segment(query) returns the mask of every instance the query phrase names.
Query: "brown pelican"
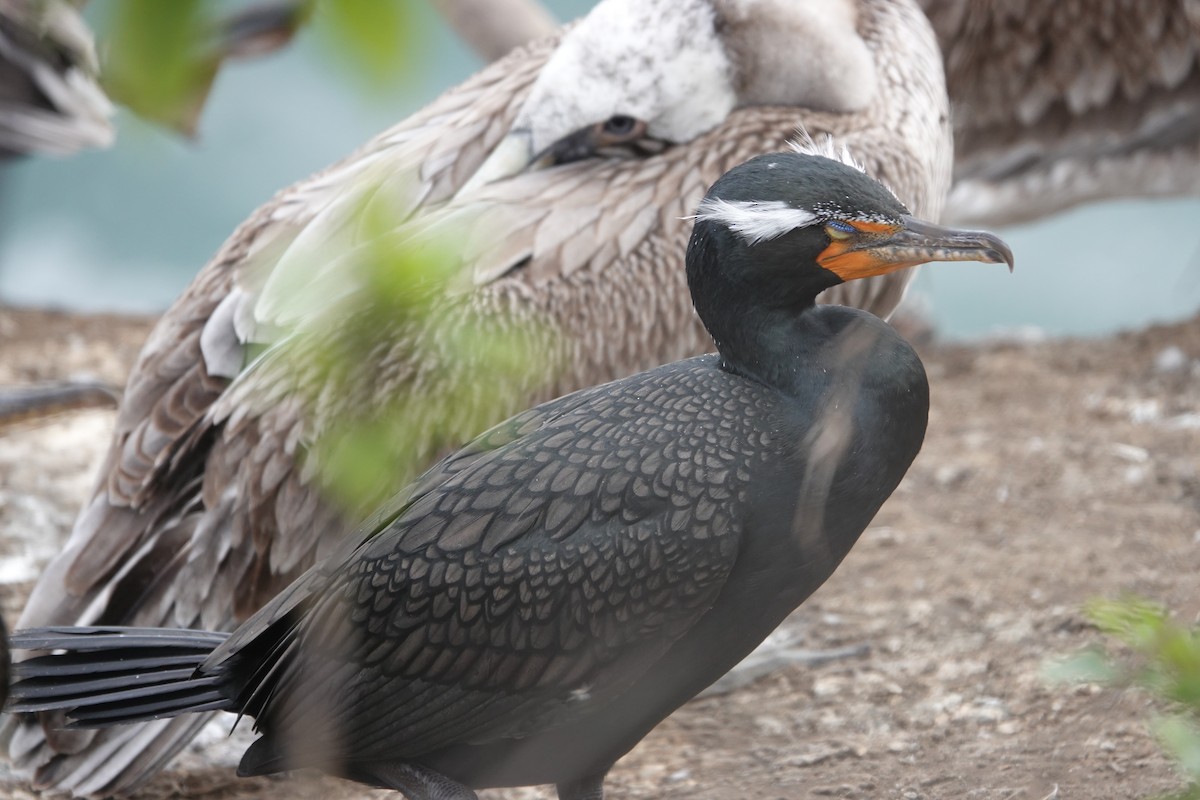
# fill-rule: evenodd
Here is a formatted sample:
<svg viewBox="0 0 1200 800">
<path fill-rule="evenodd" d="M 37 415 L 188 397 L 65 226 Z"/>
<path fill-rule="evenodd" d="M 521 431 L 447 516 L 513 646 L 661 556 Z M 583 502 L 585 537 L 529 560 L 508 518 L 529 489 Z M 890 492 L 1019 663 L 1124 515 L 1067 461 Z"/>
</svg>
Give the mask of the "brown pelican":
<svg viewBox="0 0 1200 800">
<path fill-rule="evenodd" d="M 340 255 L 360 243 L 355 218 L 365 199 L 386 196 L 401 228 L 431 213 L 474 212 L 490 235 L 470 242 L 461 270 L 479 286 L 470 297 L 476 305 L 507 304 L 548 316 L 559 326 L 567 368 L 550 387 L 490 387 L 493 419 L 503 418 L 531 401 L 710 348 L 688 306 L 681 265 L 691 209 L 717 175 L 751 155 L 778 149 L 800 123 L 815 134 L 834 133 L 919 216 L 939 216 L 951 178 L 950 112 L 935 36 L 915 0 L 606 0 L 561 38 L 538 42 L 492 65 L 327 171 L 283 191 L 242 225 L 161 320 L 134 367 L 102 476 L 67 545 L 36 586 L 20 625 L 117 624 L 231 627 L 298 574 L 342 530 L 340 515 L 320 501 L 296 456 L 326 420 L 395 395 L 396 381 L 382 379 L 350 398 L 335 391 L 321 398 L 319 411 L 304 407 L 293 391 L 297 377 L 261 369 L 241 373 L 248 349 L 279 321 L 319 309 L 322 299 L 344 293 L 353 280 L 338 269 Z M 131 730 L 63 734 L 23 723 L 9 748 L 20 765 L 37 769 L 37 783 L 82 794 L 127 791 L 151 774 L 196 732 L 195 721 L 162 721 Z M 899 300 L 908 279 L 901 274 L 856 283 L 862 291 L 837 298 L 886 315 Z M 405 375 L 418 387 L 445 364 L 366 364 L 377 375 Z M 313 286 L 297 300 L 278 288 L 297 283 Z M 429 440 L 415 448 L 418 462 L 442 444 Z"/>
<path fill-rule="evenodd" d="M 918 0 L 934 26 L 943 53 L 955 128 L 955 187 L 946 211 L 952 219 L 1002 224 L 1035 220 L 1079 203 L 1111 197 L 1193 195 L 1200 192 L 1200 42 L 1200 5 L 1186 0 L 1157 0 L 1132 6 L 1122 0 L 1051 4 L 1004 0 Z M 485 58 L 492 59 L 516 42 L 542 37 L 544 13 L 537 0 L 495 0 L 508 22 L 501 35 L 484 37 L 467 16 L 472 0 L 435 0 L 449 24 Z"/>
<path fill-rule="evenodd" d="M 339 515 L 319 500 L 307 474 L 295 464 L 296 451 L 322 423 L 292 401 L 256 403 L 254 386 L 275 380 L 246 375 L 227 391 L 258 331 L 289 312 L 274 287 L 318 254 L 353 246 L 354 218 L 364 184 L 415 214 L 442 205 L 479 209 L 504 232 L 463 266 L 478 284 L 477 303 L 514 303 L 549 316 L 563 332 L 568 367 L 553 386 L 495 392 L 489 412 L 496 421 L 541 399 L 712 347 L 689 306 L 682 265 L 692 210 L 717 176 L 752 155 L 780 149 L 802 123 L 813 133 L 834 133 L 918 215 L 937 218 L 951 178 L 948 109 L 935 36 L 914 0 L 802 3 L 755 0 L 606 0 L 559 40 L 544 41 L 499 61 L 369 143 L 353 157 L 279 194 L 238 230 L 157 325 L 134 368 L 100 482 L 61 556 L 54 560 L 32 594 L 20 624 L 95 623 L 230 627 L 298 575 L 342 530 Z M 201 721 L 188 719 L 99 734 L 47 731 L 27 722 L 17 728 L 9 748 L 18 765 L 37 768 L 36 784 L 84 794 L 121 792 L 138 785 L 193 736 Z M 842 298 L 885 314 L 898 302 L 904 282 L 886 279 Z M 340 397 L 320 413 L 337 416 L 350 398 Z M 416 458 L 428 457 L 440 442 L 424 442 Z M 392 394 L 384 381 L 365 391 Z"/>
</svg>

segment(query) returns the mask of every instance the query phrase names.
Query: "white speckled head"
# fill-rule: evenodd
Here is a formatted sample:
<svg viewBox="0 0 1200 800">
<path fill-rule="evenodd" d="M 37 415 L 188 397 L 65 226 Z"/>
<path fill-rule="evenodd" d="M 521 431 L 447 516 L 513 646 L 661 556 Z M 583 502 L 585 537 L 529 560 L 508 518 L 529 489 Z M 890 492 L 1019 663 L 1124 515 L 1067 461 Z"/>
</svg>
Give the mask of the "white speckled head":
<svg viewBox="0 0 1200 800">
<path fill-rule="evenodd" d="M 721 38 L 737 69 L 738 105 L 791 105 L 836 112 L 851 112 L 863 109 L 874 99 L 878 83 L 874 55 L 858 31 L 860 0 L 711 0 L 720 23 Z"/>
<path fill-rule="evenodd" d="M 717 32 L 711 0 L 605 0 L 568 33 L 539 76 L 512 127 L 530 132 L 532 150 L 537 153 L 579 128 L 620 114 L 646 122 L 648 136 L 674 142 L 684 142 L 717 125 L 736 106 L 733 67 Z"/>
<path fill-rule="evenodd" d="M 550 147 L 587 128 L 618 116 L 640 121 L 648 138 L 683 144 L 716 127 L 737 107 L 752 105 L 788 105 L 847 113 L 865 107 L 876 94 L 875 56 L 858 33 L 857 0 L 602 0 L 588 16 L 567 32 L 532 87 L 507 136 L 462 190 L 465 194 L 476 187 L 520 172 Z"/>
</svg>

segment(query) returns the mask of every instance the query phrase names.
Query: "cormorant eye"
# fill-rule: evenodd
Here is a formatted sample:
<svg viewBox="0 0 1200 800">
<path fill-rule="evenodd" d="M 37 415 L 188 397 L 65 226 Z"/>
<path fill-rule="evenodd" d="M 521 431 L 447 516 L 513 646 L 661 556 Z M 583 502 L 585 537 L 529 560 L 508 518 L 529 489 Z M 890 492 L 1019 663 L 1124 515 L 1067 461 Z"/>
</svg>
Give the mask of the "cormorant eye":
<svg viewBox="0 0 1200 800">
<path fill-rule="evenodd" d="M 832 239 L 841 240 L 846 239 L 858 231 L 855 227 L 849 223 L 839 220 L 831 220 L 826 223 L 825 228 L 826 232 Z"/>
<path fill-rule="evenodd" d="M 630 135 L 637 126 L 637 120 L 631 116 L 623 115 L 614 115 L 603 123 L 603 131 L 607 134 L 614 136 L 622 137 Z"/>
</svg>

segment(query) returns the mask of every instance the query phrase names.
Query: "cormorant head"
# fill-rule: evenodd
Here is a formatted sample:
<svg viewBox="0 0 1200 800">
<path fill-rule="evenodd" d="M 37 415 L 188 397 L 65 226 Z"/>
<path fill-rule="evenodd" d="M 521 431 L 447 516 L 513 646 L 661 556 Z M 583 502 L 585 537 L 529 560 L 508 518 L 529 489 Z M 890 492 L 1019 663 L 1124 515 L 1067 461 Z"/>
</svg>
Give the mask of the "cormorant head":
<svg viewBox="0 0 1200 800">
<path fill-rule="evenodd" d="M 866 107 L 875 94 L 874 57 L 857 31 L 856 3 L 851 0 L 602 0 L 587 17 L 569 30 L 536 79 L 508 134 L 463 191 L 533 168 L 542 168 L 592 157 L 634 158 L 652 155 L 673 144 L 687 142 L 719 125 L 736 107 L 752 105 L 792 105 L 846 113 Z"/>
<path fill-rule="evenodd" d="M 798 151 L 758 156 L 730 170 L 713 185 L 699 207 L 687 255 L 688 280 L 698 312 L 713 333 L 710 319 L 733 307 L 802 309 L 812 305 L 820 291 L 845 281 L 869 277 L 932 261 L 977 261 L 1013 264 L 1011 249 L 994 234 L 945 228 L 915 219 L 887 188 L 867 175 L 844 148 L 837 151 L 828 139 L 818 146 L 810 141 L 796 145 Z"/>
</svg>

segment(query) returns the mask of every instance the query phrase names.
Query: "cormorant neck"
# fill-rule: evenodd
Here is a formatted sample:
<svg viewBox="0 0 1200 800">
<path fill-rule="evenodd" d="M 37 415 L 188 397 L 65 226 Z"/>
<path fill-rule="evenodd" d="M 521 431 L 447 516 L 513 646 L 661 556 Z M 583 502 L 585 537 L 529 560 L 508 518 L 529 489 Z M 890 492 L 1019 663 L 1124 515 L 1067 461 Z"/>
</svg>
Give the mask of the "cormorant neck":
<svg viewBox="0 0 1200 800">
<path fill-rule="evenodd" d="M 816 352 L 825 342 L 828 331 L 813 300 L 802 306 L 744 309 L 731 308 L 726 325 L 718 325 L 716 330 L 710 329 L 724 364 L 730 371 L 771 386 L 788 395 L 795 395 L 805 380 L 804 375 L 816 359 Z"/>
<path fill-rule="evenodd" d="M 812 355 L 830 335 L 823 310 L 815 307 L 817 294 L 840 282 L 840 278 L 814 263 L 821 242 L 798 246 L 793 237 L 808 235 L 802 232 L 785 235 L 769 244 L 779 246 L 778 252 L 771 246 L 760 247 L 755 252 L 735 241 L 729 232 L 700 224 L 690 243 L 687 258 L 688 283 L 697 313 L 716 344 L 721 357 L 730 370 L 794 395 L 805 364 L 812 364 Z"/>
</svg>

